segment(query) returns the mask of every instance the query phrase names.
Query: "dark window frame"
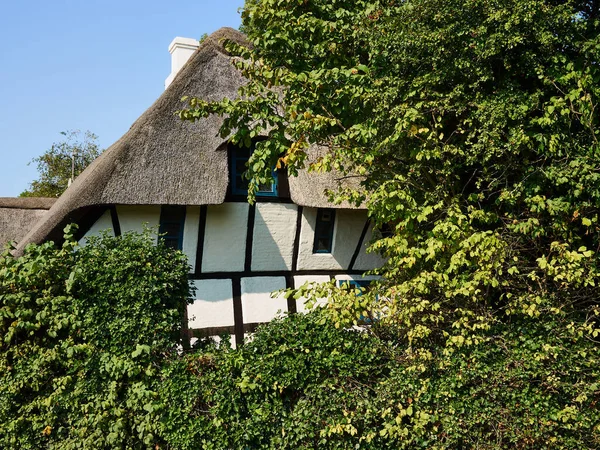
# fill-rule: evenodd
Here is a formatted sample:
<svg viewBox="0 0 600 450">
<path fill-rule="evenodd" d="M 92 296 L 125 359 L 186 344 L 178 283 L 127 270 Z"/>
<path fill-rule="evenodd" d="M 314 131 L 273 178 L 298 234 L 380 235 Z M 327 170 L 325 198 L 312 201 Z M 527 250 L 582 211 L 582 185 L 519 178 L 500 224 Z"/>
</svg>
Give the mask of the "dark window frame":
<svg viewBox="0 0 600 450">
<path fill-rule="evenodd" d="M 335 209 L 329 208 L 318 208 L 314 231 L 313 254 L 331 254 L 333 250 L 334 240 L 333 241 L 335 226 L 336 213 Z"/>
<path fill-rule="evenodd" d="M 166 246 L 178 250 L 182 251 L 186 212 L 186 207 L 177 205 L 162 205 L 161 210 L 159 224 L 159 239 L 162 239 Z"/>
</svg>

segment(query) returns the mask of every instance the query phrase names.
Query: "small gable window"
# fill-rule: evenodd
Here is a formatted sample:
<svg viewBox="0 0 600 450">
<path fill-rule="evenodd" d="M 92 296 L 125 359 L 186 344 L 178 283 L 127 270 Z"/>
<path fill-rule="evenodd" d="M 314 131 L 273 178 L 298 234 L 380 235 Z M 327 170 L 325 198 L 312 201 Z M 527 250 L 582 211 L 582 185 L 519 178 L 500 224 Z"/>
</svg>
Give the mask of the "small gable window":
<svg viewBox="0 0 600 450">
<path fill-rule="evenodd" d="M 231 191 L 233 195 L 241 195 L 246 196 L 248 193 L 248 180 L 243 177 L 244 172 L 248 169 L 246 165 L 255 147 L 256 142 L 253 142 L 251 148 L 246 148 L 230 145 L 231 161 Z M 258 191 L 256 192 L 256 196 L 278 196 L 277 172 L 273 170 L 273 183 L 259 185 Z"/>
<path fill-rule="evenodd" d="M 315 230 L 315 235 L 313 249 L 313 253 L 331 253 L 333 246 L 333 239 L 335 220 L 335 209 L 318 209 Z"/>
<path fill-rule="evenodd" d="M 185 206 L 162 206 L 161 210 L 159 226 L 159 231 L 160 239 L 162 239 L 167 247 L 179 250 L 181 250 L 183 245 L 183 237 L 185 217 L 186 210 Z"/>
</svg>

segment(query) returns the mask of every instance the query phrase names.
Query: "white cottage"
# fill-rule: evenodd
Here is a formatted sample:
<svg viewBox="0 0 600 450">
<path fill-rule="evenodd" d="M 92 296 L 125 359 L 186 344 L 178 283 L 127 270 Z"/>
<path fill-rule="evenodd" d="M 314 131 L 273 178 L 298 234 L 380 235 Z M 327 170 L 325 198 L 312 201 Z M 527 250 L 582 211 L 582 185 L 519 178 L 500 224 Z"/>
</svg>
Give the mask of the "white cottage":
<svg viewBox="0 0 600 450">
<path fill-rule="evenodd" d="M 229 332 L 239 341 L 258 324 L 269 321 L 280 311 L 296 312 L 304 308 L 303 304 L 271 297 L 271 292 L 288 287 L 297 287 L 308 281 L 361 280 L 363 272 L 380 265 L 380 257 L 365 252 L 372 231 L 365 211 L 346 204 L 330 205 L 323 192 L 327 188 L 336 188 L 339 182 L 330 174 L 310 174 L 302 170 L 297 177 L 288 178 L 285 171 L 278 171 L 276 183 L 261 188 L 254 206 L 246 202 L 246 186 L 241 177 L 250 150 L 235 147 L 219 137 L 220 117 L 210 117 L 195 123 L 181 122 L 174 113 L 183 106 L 180 100 L 185 94 L 213 100 L 236 96 L 237 90 L 244 80 L 231 63 L 231 58 L 223 48 L 223 39 L 244 42 L 244 35 L 232 29 L 221 29 L 199 44 L 193 40 L 177 38 L 171 46 L 173 72 L 167 79 L 165 92 L 132 126 L 128 132 L 108 149 L 84 171 L 20 242 L 20 249 L 29 242 L 41 242 L 48 239 L 60 240 L 62 230 L 67 223 L 78 222 L 82 240 L 108 228 L 116 235 L 131 230 L 141 230 L 144 222 L 159 229 L 168 245 L 181 249 L 187 255 L 192 268 L 190 276 L 197 289 L 195 302 L 188 307 L 189 328 L 194 336 L 206 336 Z"/>
</svg>

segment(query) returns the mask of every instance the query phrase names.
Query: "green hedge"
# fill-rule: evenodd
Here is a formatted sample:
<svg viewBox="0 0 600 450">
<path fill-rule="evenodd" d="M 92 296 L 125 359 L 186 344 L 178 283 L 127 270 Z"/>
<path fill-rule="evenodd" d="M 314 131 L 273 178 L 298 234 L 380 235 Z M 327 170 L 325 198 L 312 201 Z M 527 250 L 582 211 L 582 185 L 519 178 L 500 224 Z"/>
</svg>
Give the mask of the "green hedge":
<svg viewBox="0 0 600 450">
<path fill-rule="evenodd" d="M 415 372 L 408 348 L 400 345 L 389 329 L 347 330 L 336 328 L 317 311 L 306 315 L 296 315 L 276 320 L 258 330 L 252 341 L 239 350 L 212 348 L 188 355 L 164 368 L 160 396 L 165 405 L 179 405 L 163 410 L 160 435 L 175 449 L 280 449 L 284 448 L 363 449 L 476 449 L 548 448 L 591 449 L 600 446 L 600 382 L 600 359 L 597 345 L 579 333 L 568 323 L 528 319 L 498 325 L 477 345 L 462 347 L 452 354 L 441 351 L 432 354 L 430 362 Z"/>
<path fill-rule="evenodd" d="M 600 447 L 600 354 L 597 343 L 583 331 L 585 318 L 567 319 L 559 315 L 514 315 L 478 333 L 479 339 L 470 345 L 431 348 L 428 358 L 414 359 L 413 350 L 403 339 L 403 331 L 376 321 L 369 328 L 337 328 L 324 310 L 280 318 L 260 328 L 242 348 L 232 349 L 224 338 L 221 345 L 205 342 L 186 354 L 177 351 L 183 306 L 188 298 L 188 267 L 182 254 L 154 244 L 148 236 L 127 235 L 119 238 L 102 237 L 79 249 L 68 239 L 60 250 L 50 243 L 29 247 L 21 259 L 5 254 L 0 261 L 0 448 L 19 449 L 63 448 L 232 449 L 322 448 L 327 449 L 453 449 L 554 448 L 591 449 Z"/>
<path fill-rule="evenodd" d="M 22 257 L 14 258 L 7 252 L 0 260 L 0 428 L 0 448 L 29 449 L 52 448 L 148 448 L 158 442 L 154 408 L 157 400 L 158 374 L 165 361 L 174 355 L 184 306 L 189 294 L 187 275 L 188 266 L 184 256 L 160 245 L 154 246 L 151 237 L 128 234 L 120 238 L 106 237 L 91 240 L 84 248 L 77 247 L 69 234 L 62 249 L 56 249 L 51 242 L 38 246 L 29 246 Z"/>
</svg>

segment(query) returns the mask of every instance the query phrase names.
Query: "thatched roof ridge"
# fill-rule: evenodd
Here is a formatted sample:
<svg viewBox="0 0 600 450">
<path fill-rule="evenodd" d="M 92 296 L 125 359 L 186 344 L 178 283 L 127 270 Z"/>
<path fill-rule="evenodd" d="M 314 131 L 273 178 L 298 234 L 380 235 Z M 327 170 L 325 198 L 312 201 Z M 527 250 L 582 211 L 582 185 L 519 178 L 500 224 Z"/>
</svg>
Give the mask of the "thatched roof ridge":
<svg viewBox="0 0 600 450">
<path fill-rule="evenodd" d="M 51 208 L 53 204 L 57 201 L 57 198 L 39 197 L 0 197 L 0 208 L 15 209 L 36 209 L 47 210 Z"/>
<path fill-rule="evenodd" d="M 164 204 L 195 205 L 217 204 L 224 203 L 228 182 L 227 155 L 225 141 L 217 135 L 223 119 L 212 116 L 194 123 L 183 122 L 173 113 L 182 107 L 181 98 L 187 94 L 211 100 L 220 100 L 225 97 L 233 98 L 244 81 L 233 65 L 223 46 L 224 40 L 230 40 L 244 45 L 246 37 L 238 31 L 228 28 L 222 28 L 206 38 L 165 91 L 136 121 L 126 133 L 91 164 L 73 183 L 51 208 L 47 215 L 22 241 L 23 245 L 30 242 L 40 243 L 56 228 L 62 225 L 71 214 L 86 207 L 107 204 L 157 205 Z"/>
</svg>

